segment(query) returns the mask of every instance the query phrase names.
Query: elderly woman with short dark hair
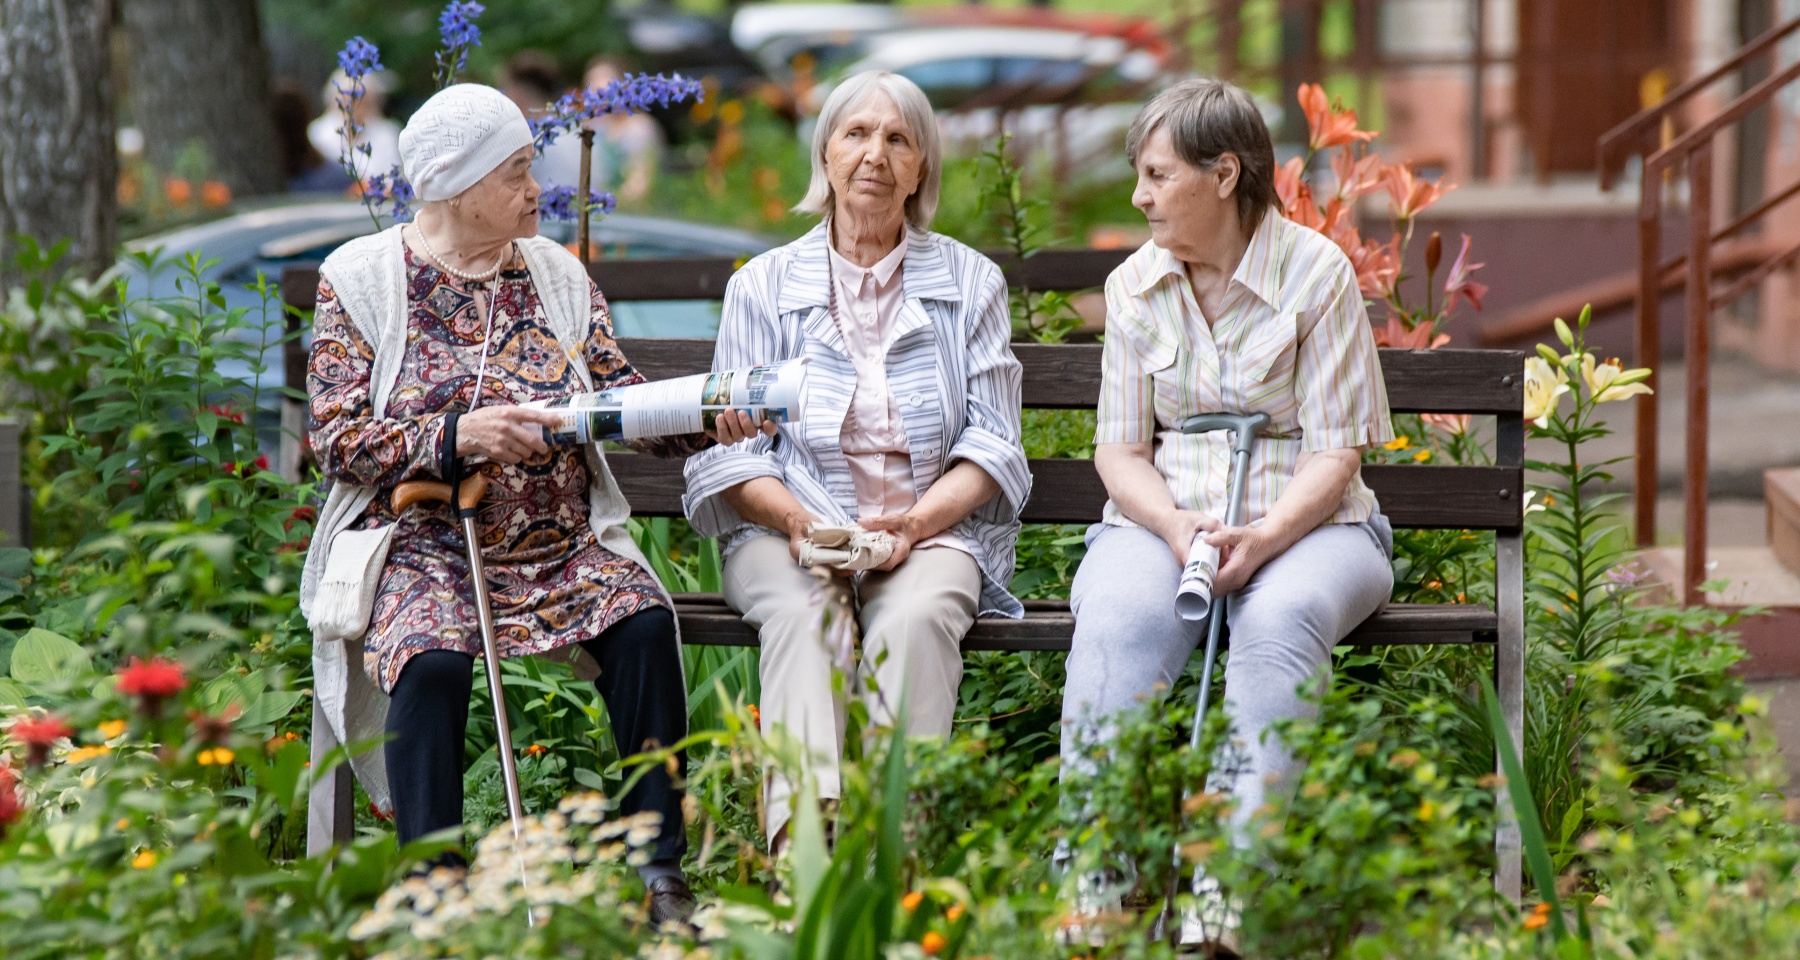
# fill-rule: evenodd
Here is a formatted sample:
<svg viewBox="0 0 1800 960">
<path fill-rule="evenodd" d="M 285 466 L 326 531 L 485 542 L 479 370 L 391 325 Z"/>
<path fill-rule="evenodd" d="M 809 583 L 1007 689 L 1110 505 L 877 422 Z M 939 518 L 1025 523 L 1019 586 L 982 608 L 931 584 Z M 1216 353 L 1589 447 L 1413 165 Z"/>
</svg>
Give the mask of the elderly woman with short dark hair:
<svg viewBox="0 0 1800 960">
<path fill-rule="evenodd" d="M 718 446 L 688 460 L 686 510 L 697 531 L 723 540 L 725 599 L 761 632 L 762 727 L 783 729 L 802 746 L 822 799 L 839 796 L 838 761 L 847 720 L 821 629 L 825 593 L 798 561 L 814 524 L 850 524 L 893 535 L 895 549 L 885 562 L 837 585 L 853 595 L 862 642 L 860 690 L 876 725 L 904 716 L 907 733 L 940 736 L 950 732 L 961 674 L 960 639 L 979 613 L 1020 616 L 1022 606 L 1007 590 L 1030 475 L 1020 440 L 1021 369 L 1011 352 L 1006 284 L 997 266 L 970 248 L 929 230 L 939 191 L 940 161 L 936 121 L 919 87 L 896 74 L 869 72 L 847 79 L 826 99 L 812 142 L 813 183 L 798 208 L 826 219 L 799 240 L 749 261 L 727 287 L 713 369 L 807 358 L 805 408 L 781 433 L 725 446 L 736 437 L 721 427 Z M 767 833 L 780 850 L 794 792 L 785 777 L 768 780 Z"/>
<path fill-rule="evenodd" d="M 1222 551 L 1214 594 L 1232 594 L 1225 705 L 1243 762 L 1223 778 L 1234 800 L 1237 831 L 1291 780 L 1293 759 L 1269 729 L 1280 720 L 1312 713 L 1301 691 L 1324 682 L 1333 646 L 1384 604 L 1391 590 L 1391 531 L 1359 474 L 1360 450 L 1393 437 L 1377 353 L 1353 266 L 1336 244 L 1275 210 L 1273 149 L 1267 128 L 1247 93 L 1220 80 L 1196 79 L 1177 84 L 1146 105 L 1129 130 L 1128 153 L 1138 178 L 1132 201 L 1148 219 L 1152 238 L 1111 275 L 1094 462 L 1110 497 L 1074 581 L 1071 604 L 1076 620 L 1063 713 L 1065 770 L 1084 765 L 1090 743 L 1106 737 L 1111 717 L 1176 682 L 1207 625 L 1179 617 L 1174 604 L 1183 565 L 1197 534 Z M 1178 428 L 1190 416 L 1216 411 L 1269 414 L 1273 421 L 1252 449 L 1244 525 L 1224 527 L 1231 442 L 1227 433 L 1183 434 Z"/>
</svg>

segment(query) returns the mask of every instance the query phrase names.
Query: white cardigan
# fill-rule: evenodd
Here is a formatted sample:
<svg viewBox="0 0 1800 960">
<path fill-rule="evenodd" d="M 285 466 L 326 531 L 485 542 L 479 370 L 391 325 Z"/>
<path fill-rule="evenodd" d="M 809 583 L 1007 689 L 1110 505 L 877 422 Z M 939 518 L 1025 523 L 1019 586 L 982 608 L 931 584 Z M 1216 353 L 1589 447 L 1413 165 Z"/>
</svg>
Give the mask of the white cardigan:
<svg viewBox="0 0 1800 960">
<path fill-rule="evenodd" d="M 383 417 L 404 358 L 408 312 L 405 258 L 400 225 L 377 234 L 349 241 L 332 253 L 321 266 L 320 275 L 330 282 L 342 307 L 375 351 L 370 390 L 374 417 Z M 363 670 L 363 643 L 358 640 L 315 645 L 313 655 L 315 711 L 323 711 L 337 740 L 355 750 L 384 735 L 388 698 Z M 551 240 L 535 237 L 517 242 L 552 329 L 569 357 L 584 391 L 594 389 L 582 352 L 589 321 L 589 277 L 581 262 Z M 306 559 L 300 590 L 300 606 L 309 619 L 332 540 L 358 520 L 379 491 L 336 481 L 325 500 Z M 589 523 L 604 547 L 652 571 L 624 526 L 630 511 L 597 444 L 583 445 L 590 474 Z M 350 765 L 372 801 L 383 810 L 391 809 L 382 749 L 365 749 L 351 756 Z M 576 672 L 588 680 L 597 675 L 597 665 L 576 645 L 550 654 L 575 657 Z M 662 598 L 671 611 L 675 608 L 665 591 Z"/>
</svg>

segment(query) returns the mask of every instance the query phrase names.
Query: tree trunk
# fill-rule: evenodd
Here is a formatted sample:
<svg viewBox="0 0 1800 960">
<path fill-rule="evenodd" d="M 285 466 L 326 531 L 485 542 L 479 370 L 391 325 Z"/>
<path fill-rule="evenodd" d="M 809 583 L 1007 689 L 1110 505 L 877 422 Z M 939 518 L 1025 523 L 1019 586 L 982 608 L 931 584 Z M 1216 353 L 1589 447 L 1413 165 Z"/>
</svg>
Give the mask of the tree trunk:
<svg viewBox="0 0 1800 960">
<path fill-rule="evenodd" d="M 27 235 L 46 247 L 67 238 L 71 245 L 63 266 L 95 274 L 111 265 L 116 257 L 117 227 L 116 195 L 117 166 L 110 78 L 109 36 L 112 17 L 111 0 L 0 0 L 0 283 L 7 282 L 13 264 L 13 235 Z"/>
<path fill-rule="evenodd" d="M 144 137 L 146 162 L 163 176 L 175 173 L 181 156 L 196 144 L 204 153 L 210 176 L 227 184 L 236 196 L 278 193 L 285 185 L 274 133 L 270 93 L 268 55 L 262 40 L 257 3 L 252 0 L 125 0 L 122 18 L 128 49 L 132 114 Z"/>
</svg>

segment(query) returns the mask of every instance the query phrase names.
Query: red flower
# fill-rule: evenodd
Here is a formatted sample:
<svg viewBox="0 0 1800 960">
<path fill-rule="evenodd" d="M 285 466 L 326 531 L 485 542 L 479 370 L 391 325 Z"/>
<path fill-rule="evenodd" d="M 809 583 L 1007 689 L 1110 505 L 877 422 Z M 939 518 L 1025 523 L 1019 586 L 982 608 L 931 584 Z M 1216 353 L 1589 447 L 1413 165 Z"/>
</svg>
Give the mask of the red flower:
<svg viewBox="0 0 1800 960">
<path fill-rule="evenodd" d="M 17 790 L 18 778 L 17 772 L 10 765 L 0 764 L 0 839 L 4 838 L 7 828 L 21 819 L 26 810 Z"/>
<path fill-rule="evenodd" d="M 57 741 L 74 735 L 74 729 L 60 717 L 54 714 L 45 714 L 40 716 L 26 716 L 14 722 L 9 731 L 12 738 L 28 749 L 27 764 L 33 767 L 40 766 L 47 758 L 50 750 Z"/>
<path fill-rule="evenodd" d="M 187 683 L 182 666 L 177 662 L 154 656 L 148 660 L 133 657 L 128 665 L 117 672 L 118 679 L 117 688 L 120 693 L 140 697 L 142 711 L 149 714 L 156 714 L 162 701 L 186 688 Z"/>
<path fill-rule="evenodd" d="M 241 424 L 245 422 L 244 414 L 231 404 L 223 405 L 210 405 L 205 408 L 221 419 L 234 423 Z"/>
<path fill-rule="evenodd" d="M 392 815 L 384 811 L 372 801 L 369 804 L 369 811 L 378 821 L 388 821 L 392 819 Z"/>
<path fill-rule="evenodd" d="M 256 471 L 269 471 L 270 465 L 266 455 L 259 455 L 252 464 Z M 247 476 L 250 471 L 246 471 Z"/>
<path fill-rule="evenodd" d="M 317 514 L 316 509 L 310 506 L 300 506 L 295 508 L 284 522 L 284 530 L 291 531 L 296 523 L 302 522 L 310 524 L 315 523 Z"/>
</svg>

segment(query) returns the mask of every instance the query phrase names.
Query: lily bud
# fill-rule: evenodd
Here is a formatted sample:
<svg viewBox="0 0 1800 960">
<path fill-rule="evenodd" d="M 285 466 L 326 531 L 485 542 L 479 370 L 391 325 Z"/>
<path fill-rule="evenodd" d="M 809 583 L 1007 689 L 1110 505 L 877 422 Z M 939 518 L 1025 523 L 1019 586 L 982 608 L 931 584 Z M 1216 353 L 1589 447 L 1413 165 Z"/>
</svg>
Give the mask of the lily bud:
<svg viewBox="0 0 1800 960">
<path fill-rule="evenodd" d="M 1435 231 L 1430 235 L 1425 248 L 1425 262 L 1428 280 L 1434 276 L 1441 262 L 1442 250 L 1442 241 L 1440 233 Z"/>
</svg>

